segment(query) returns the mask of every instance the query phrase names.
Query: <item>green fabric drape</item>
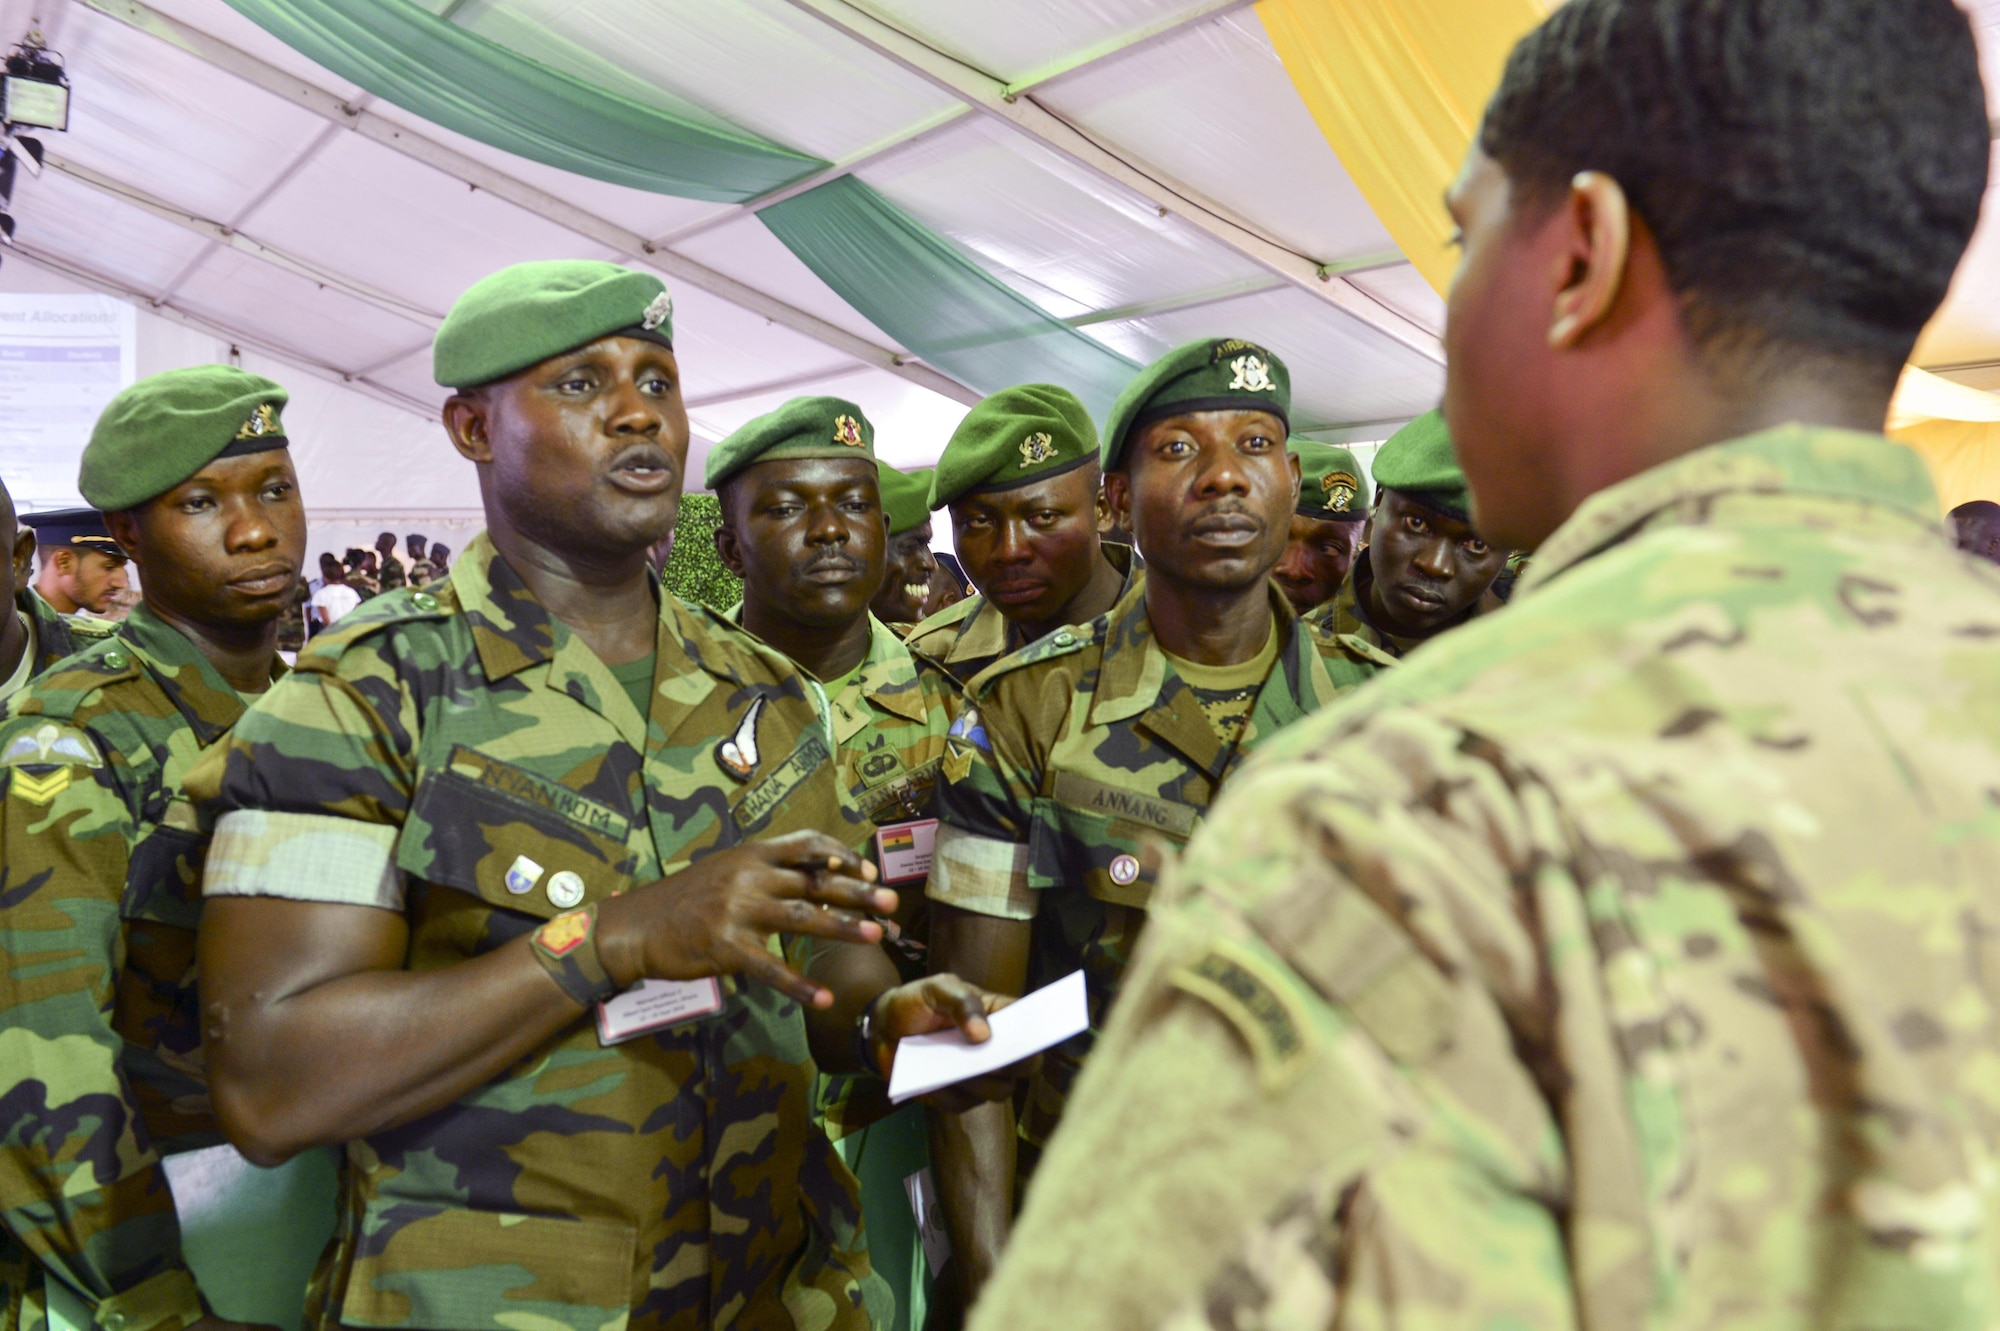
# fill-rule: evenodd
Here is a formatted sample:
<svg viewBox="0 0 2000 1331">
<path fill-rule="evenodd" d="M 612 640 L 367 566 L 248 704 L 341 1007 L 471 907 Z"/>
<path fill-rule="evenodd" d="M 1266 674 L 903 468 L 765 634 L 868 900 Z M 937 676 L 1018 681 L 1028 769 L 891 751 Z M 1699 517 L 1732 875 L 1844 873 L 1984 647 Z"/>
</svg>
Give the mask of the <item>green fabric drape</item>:
<svg viewBox="0 0 2000 1331">
<path fill-rule="evenodd" d="M 592 86 L 438 18 L 406 0 L 227 0 L 235 10 L 332 72 L 393 104 L 481 142 L 585 176 L 658 193 L 718 202 L 742 202 L 825 168 L 827 162 L 740 134 L 715 129 Z"/>
<path fill-rule="evenodd" d="M 983 394 L 1025 382 L 1049 382 L 1068 387 L 1100 418 L 1139 368 L 1135 363 L 1043 311 L 854 177 L 844 176 L 759 212 L 766 227 L 840 296 L 903 346 Z"/>
</svg>

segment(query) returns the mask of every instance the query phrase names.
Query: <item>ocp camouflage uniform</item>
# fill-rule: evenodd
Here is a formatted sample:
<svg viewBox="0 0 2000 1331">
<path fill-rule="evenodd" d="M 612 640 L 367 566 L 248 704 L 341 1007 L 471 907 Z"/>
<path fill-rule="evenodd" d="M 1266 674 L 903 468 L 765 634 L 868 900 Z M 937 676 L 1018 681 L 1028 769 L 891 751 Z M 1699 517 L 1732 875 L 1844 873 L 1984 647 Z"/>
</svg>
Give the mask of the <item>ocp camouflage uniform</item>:
<svg viewBox="0 0 2000 1331">
<path fill-rule="evenodd" d="M 36 1326 L 43 1316 L 45 1272 L 53 1272 L 95 1306 L 97 1324 L 109 1331 L 139 1331 L 191 1322 L 204 1312 L 182 1253 L 178 1221 L 161 1160 L 166 1153 L 220 1144 L 202 1067 L 194 953 L 206 828 L 183 791 L 184 775 L 242 714 L 245 703 L 190 641 L 141 603 L 122 624 L 13 697 L 0 732 L 0 1133 L 1 1157 L 0 1327 Z"/>
<path fill-rule="evenodd" d="M 927 617 L 908 632 L 908 647 L 943 670 L 962 686 L 970 685 L 974 678 L 1003 657 L 1032 644 L 996 607 L 976 593 Z M 1124 577 L 1121 599 L 1143 575 L 1143 570 L 1135 567 L 1132 548 L 1106 541 L 1100 546 L 1104 557 Z"/>
<path fill-rule="evenodd" d="M 662 596 L 651 716 L 642 719 L 610 669 L 542 606 L 482 535 L 431 590 L 386 594 L 315 639 L 293 676 L 255 707 L 198 784 L 221 815 L 204 888 L 210 894 L 270 895 L 396 910 L 409 920 L 412 969 L 444 968 L 495 949 L 563 911 L 663 877 L 716 850 L 800 829 L 842 826 L 828 725 L 791 664 L 715 617 Z M 811 1120 L 812 1067 L 799 1006 L 770 988 L 729 978 L 723 1012 L 606 1047 L 585 1018 L 452 1107 L 349 1144 L 340 1231 L 321 1266 L 311 1314 L 319 1325 L 473 1329 L 792 1327 L 863 1331 L 881 1287 L 869 1267 L 851 1176 Z"/>
<path fill-rule="evenodd" d="M 1510 610 L 1451 634 L 1334 710 L 1284 735 L 1238 778 L 1183 861 L 973 1326 L 1033 1326 L 1059 1289 L 1067 1325 L 1322 1331 L 1330 1326 L 1832 1328 L 1990 1328 L 2000 1310 L 2000 1092 L 1988 1074 L 2000 1036 L 2000 816 L 2000 571 L 1951 549 L 1921 460 L 1876 436 L 1790 426 L 1694 452 L 1593 496 L 1539 550 Z"/>
<path fill-rule="evenodd" d="M 1185 844 L 1223 783 L 1253 747 L 1336 698 L 1340 690 L 1309 635 L 1297 631 L 1291 608 L 1273 588 L 1269 593 L 1280 638 L 1275 666 L 1259 688 L 1237 742 L 1226 744 L 1152 635 L 1141 581 L 1106 614 L 1084 626 L 1064 629 L 1005 659 L 973 682 L 970 708 L 956 720 L 938 799 L 941 822 L 929 890 L 932 898 L 971 912 L 1034 923 L 1027 986 L 1031 992 L 1080 968 L 1085 970 L 1092 1028 L 1048 1053 L 1019 1114 L 1021 1179 L 1033 1171 L 1035 1154 L 1056 1127 L 1077 1071 L 1089 1054 L 1146 918 L 1162 852 Z"/>
</svg>

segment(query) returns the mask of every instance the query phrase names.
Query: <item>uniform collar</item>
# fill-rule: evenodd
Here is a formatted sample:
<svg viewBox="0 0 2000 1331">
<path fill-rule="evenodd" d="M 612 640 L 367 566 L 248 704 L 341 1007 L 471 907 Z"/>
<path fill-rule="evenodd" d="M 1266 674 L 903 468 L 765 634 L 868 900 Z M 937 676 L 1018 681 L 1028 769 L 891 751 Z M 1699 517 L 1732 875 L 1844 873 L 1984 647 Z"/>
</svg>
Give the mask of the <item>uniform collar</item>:
<svg viewBox="0 0 2000 1331">
<path fill-rule="evenodd" d="M 1152 634 L 1142 580 L 1135 583 L 1108 616 L 1104 648 L 1087 723 L 1094 727 L 1137 718 L 1142 726 L 1175 749 L 1213 781 L 1220 781 L 1242 758 L 1252 744 L 1333 700 L 1335 691 L 1325 665 L 1291 607 L 1275 586 L 1267 583 L 1266 591 L 1275 615 L 1274 631 L 1285 635 L 1277 660 L 1260 688 L 1250 717 L 1236 743 L 1225 746 L 1187 685 L 1171 670 L 1166 654 Z"/>
<path fill-rule="evenodd" d="M 246 708 L 243 699 L 187 636 L 153 613 L 143 600 L 131 609 L 115 636 L 146 669 L 188 723 L 202 747 L 214 743 L 234 725 Z M 287 673 L 283 660 L 273 654 L 272 677 L 274 681 Z"/>
<path fill-rule="evenodd" d="M 870 613 L 871 636 L 869 652 L 853 685 L 870 704 L 905 720 L 923 723 L 928 714 L 916 664 L 904 642 L 885 624 Z"/>
<path fill-rule="evenodd" d="M 447 575 L 451 593 L 467 618 L 483 671 L 490 681 L 503 680 L 537 665 L 551 664 L 546 686 L 565 693 L 606 718 L 634 747 L 645 748 L 647 738 L 640 718 L 616 678 L 588 646 L 542 606 L 483 531 L 474 537 Z M 660 589 L 651 718 L 667 736 L 720 679 L 738 687 L 791 672 L 789 664 L 716 615 L 684 606 L 670 593 Z M 664 694 L 660 684 L 673 681 Z"/>
<path fill-rule="evenodd" d="M 1019 642 L 1011 624 L 1000 611 L 982 596 L 974 596 L 959 604 L 972 607 L 961 614 L 958 630 L 941 661 L 948 665 L 974 660 L 985 660 L 1006 655 L 1026 644 Z M 1130 592 L 1136 578 L 1132 548 L 1113 542 L 1100 542 L 1102 557 L 1122 576 L 1120 599 Z M 940 616 L 948 614 L 954 607 L 940 612 Z"/>
<path fill-rule="evenodd" d="M 1593 495 L 1535 552 L 1515 591 L 1517 598 L 1649 525 L 1693 525 L 1710 521 L 1716 502 L 1730 496 L 1811 495 L 1888 509 L 1932 530 L 1938 526 L 1938 501 L 1925 464 L 1914 451 L 1876 434 L 1791 424 L 1699 449 L 1648 470 Z"/>
<path fill-rule="evenodd" d="M 1142 714 L 1160 698 L 1169 672 L 1167 657 L 1152 633 L 1145 597 L 1145 583 L 1141 580 L 1130 586 L 1106 617 L 1105 645 L 1092 698 L 1089 725 L 1112 724 Z M 1266 588 L 1278 618 L 1276 631 L 1288 635 L 1272 675 L 1290 667 L 1295 678 L 1305 671 L 1303 656 L 1316 656 L 1308 644 L 1309 635 L 1294 630 L 1295 613 L 1274 586 Z"/>
</svg>

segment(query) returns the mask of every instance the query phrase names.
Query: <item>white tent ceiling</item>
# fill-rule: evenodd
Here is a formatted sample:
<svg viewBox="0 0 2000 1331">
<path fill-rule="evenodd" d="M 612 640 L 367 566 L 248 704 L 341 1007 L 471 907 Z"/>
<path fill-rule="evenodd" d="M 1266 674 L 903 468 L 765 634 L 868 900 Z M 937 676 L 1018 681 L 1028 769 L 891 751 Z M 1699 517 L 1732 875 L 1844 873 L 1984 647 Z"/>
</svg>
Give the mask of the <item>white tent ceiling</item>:
<svg viewBox="0 0 2000 1331">
<path fill-rule="evenodd" d="M 309 439 L 308 495 L 316 509 L 355 516 L 471 511 L 477 499 L 437 428 L 428 346 L 436 321 L 471 281 L 516 259 L 571 256 L 651 263 L 675 290 L 677 342 L 698 449 L 797 392 L 834 391 L 864 405 L 892 462 L 932 460 L 974 393 L 912 357 L 808 271 L 746 208 L 661 196 L 582 178 L 481 145 L 372 98 L 286 47 L 217 0 L 0 0 L 0 40 L 39 26 L 67 60 L 74 89 L 71 131 L 48 137 L 52 170 L 15 188 L 19 247 L 0 269 L 0 290 L 95 289 L 121 295 L 192 333 L 142 336 L 142 372 L 238 350 L 302 392 L 292 428 Z M 1297 425 L 1368 441 L 1435 403 L 1440 389 L 1442 303 L 1400 256 L 1313 123 L 1245 0 L 424 0 L 454 22 L 602 87 L 820 156 L 854 173 L 1042 307 L 1141 362 L 1188 338 L 1226 332 L 1271 344 L 1293 367 Z M 2000 224 L 1989 225 L 1918 359 L 1980 386 L 2000 386 Z M 1992 87 L 2000 89 L 2000 0 L 1975 0 Z"/>
</svg>

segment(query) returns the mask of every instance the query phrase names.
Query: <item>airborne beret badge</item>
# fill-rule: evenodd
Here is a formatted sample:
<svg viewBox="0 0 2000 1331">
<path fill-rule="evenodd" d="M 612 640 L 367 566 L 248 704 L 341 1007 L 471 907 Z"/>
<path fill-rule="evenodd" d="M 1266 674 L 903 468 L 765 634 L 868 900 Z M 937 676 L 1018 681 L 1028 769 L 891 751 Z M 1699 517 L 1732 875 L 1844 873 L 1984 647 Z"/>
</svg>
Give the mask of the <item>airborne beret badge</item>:
<svg viewBox="0 0 2000 1331">
<path fill-rule="evenodd" d="M 1327 498 L 1326 507 L 1335 512 L 1347 512 L 1359 490 L 1359 479 L 1346 471 L 1330 471 L 1320 478 L 1320 486 Z"/>
</svg>

